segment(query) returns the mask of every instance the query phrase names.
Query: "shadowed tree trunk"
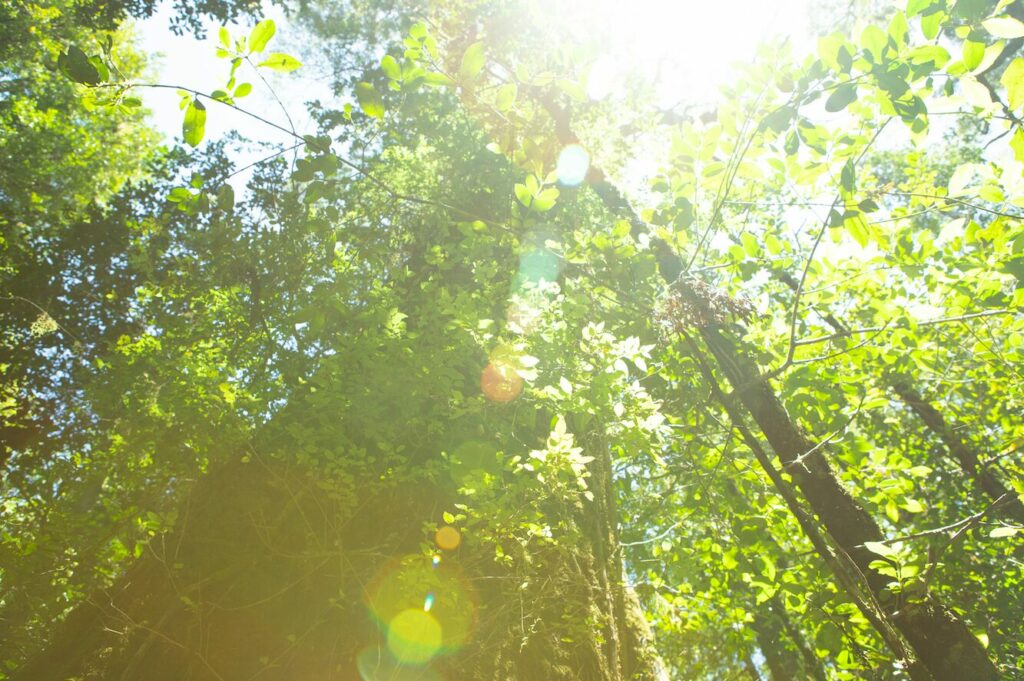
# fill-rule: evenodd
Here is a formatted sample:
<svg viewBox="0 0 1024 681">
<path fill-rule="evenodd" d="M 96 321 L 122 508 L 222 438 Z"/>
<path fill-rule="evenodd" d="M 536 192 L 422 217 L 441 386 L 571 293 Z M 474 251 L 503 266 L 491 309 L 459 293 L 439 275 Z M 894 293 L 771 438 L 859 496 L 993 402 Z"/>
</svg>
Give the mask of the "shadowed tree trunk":
<svg viewBox="0 0 1024 681">
<path fill-rule="evenodd" d="M 693 309 L 691 324 L 696 326 L 719 368 L 733 387 L 736 397 L 749 412 L 811 507 L 837 543 L 854 561 L 879 599 L 884 602 L 888 578 L 868 566 L 879 557 L 865 547 L 865 542 L 880 542 L 884 537 L 876 522 L 855 500 L 837 478 L 825 456 L 830 448 L 814 443 L 790 417 L 769 383 L 761 378 L 757 365 L 738 349 L 717 320 L 729 315 L 730 310 L 718 310 L 702 286 L 679 281 L 678 286 L 684 301 Z M 988 681 L 999 678 L 995 667 L 978 641 L 959 617 L 929 596 L 921 602 L 907 603 L 891 614 L 893 621 L 912 646 L 920 659 L 937 681 L 961 681 L 966 678 Z"/>
<path fill-rule="evenodd" d="M 877 524 L 841 484 L 824 456 L 828 449 L 816 446 L 792 420 L 769 383 L 761 379 L 757 365 L 736 348 L 732 340 L 725 336 L 714 322 L 721 313 L 708 308 L 708 303 L 689 284 L 680 280 L 682 265 L 669 246 L 658 238 L 651 241 L 660 274 L 667 284 L 678 287 L 683 297 L 706 322 L 698 325 L 701 336 L 744 407 L 750 414 L 822 523 L 841 549 L 845 551 L 864 575 L 876 597 L 882 595 L 889 579 L 867 566 L 878 557 L 863 546 L 865 542 L 879 541 L 884 537 Z M 988 681 L 998 680 L 998 672 L 982 646 L 959 617 L 929 596 L 926 601 L 905 605 L 892 615 L 892 620 L 909 642 L 930 674 L 938 681 L 961 681 L 966 678 Z M 646 226 L 617 187 L 608 181 L 600 168 L 591 167 L 586 180 L 611 213 L 628 216 L 634 238 L 646 233 Z M 576 137 L 571 131 L 568 114 L 549 98 L 541 101 L 554 119 L 561 143 L 571 143 Z"/>
<path fill-rule="evenodd" d="M 977 449 L 958 435 L 955 423 L 949 423 L 943 415 L 915 386 L 916 382 L 912 376 L 889 377 L 888 383 L 898 397 L 945 446 L 948 452 L 970 478 L 977 488 L 993 502 L 1011 493 L 992 469 L 985 467 Z M 1002 511 L 1024 525 L 1024 503 L 1016 498 L 1002 506 Z M 849 328 L 826 309 L 822 317 L 837 334 L 850 334 Z M 798 290 L 798 283 L 789 273 L 773 270 L 776 277 L 794 291 Z"/>
<path fill-rule="evenodd" d="M 595 501 L 549 521 L 586 539 L 535 552 L 533 565 L 510 568 L 495 560 L 493 547 L 467 534 L 457 548 L 424 553 L 424 525 L 457 500 L 452 484 L 405 471 L 397 484 L 382 473 L 395 461 L 377 463 L 353 482 L 351 499 L 331 492 L 319 472 L 264 455 L 230 463 L 198 481 L 181 505 L 175 530 L 153 539 L 143 554 L 112 587 L 97 592 L 68 615 L 44 650 L 12 675 L 17 681 L 114 679 L 155 681 L 317 678 L 374 681 L 401 679 L 546 679 L 608 681 L 655 680 L 658 664 L 642 612 L 623 579 L 607 447 L 596 447 L 591 484 Z"/>
</svg>

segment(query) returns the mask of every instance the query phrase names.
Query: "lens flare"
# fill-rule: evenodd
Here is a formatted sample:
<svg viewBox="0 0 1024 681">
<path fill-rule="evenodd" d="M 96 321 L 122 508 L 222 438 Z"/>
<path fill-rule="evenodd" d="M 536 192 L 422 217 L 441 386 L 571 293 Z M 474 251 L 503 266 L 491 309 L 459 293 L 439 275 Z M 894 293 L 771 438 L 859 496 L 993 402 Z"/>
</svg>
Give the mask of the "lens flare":
<svg viewBox="0 0 1024 681">
<path fill-rule="evenodd" d="M 453 550 L 457 548 L 461 541 L 461 534 L 456 528 L 449 526 L 443 526 L 436 531 L 435 536 L 435 541 L 438 547 L 444 550 Z"/>
<path fill-rule="evenodd" d="M 440 561 L 440 556 L 419 554 L 392 561 L 383 567 L 367 586 L 366 603 L 370 613 L 385 637 L 387 650 L 400 665 L 423 665 L 435 657 L 460 649 L 471 636 L 476 620 L 476 597 L 471 585 L 465 578 L 455 559 Z"/>
<path fill-rule="evenodd" d="M 557 255 L 545 246 L 541 245 L 530 248 L 520 258 L 519 269 L 514 284 L 515 291 L 519 291 L 529 288 L 533 288 L 542 282 L 553 282 L 557 281 L 560 269 L 560 262 Z"/>
<path fill-rule="evenodd" d="M 485 396 L 493 402 L 502 403 L 508 403 L 515 399 L 523 390 L 524 382 L 513 366 L 503 363 L 497 363 L 492 361 L 483 370 L 481 376 L 481 389 Z"/>
<path fill-rule="evenodd" d="M 560 153 L 557 161 L 556 172 L 559 183 L 568 186 L 576 186 L 584 182 L 590 163 L 590 155 L 581 145 L 573 144 L 565 147 Z"/>
<path fill-rule="evenodd" d="M 356 663 L 361 681 L 441 681 L 441 677 L 428 667 L 403 665 L 384 647 L 372 647 L 363 650 L 356 658 Z"/>
<path fill-rule="evenodd" d="M 427 663 L 440 651 L 443 639 L 441 626 L 431 614 L 421 609 L 408 609 L 395 616 L 388 625 L 387 646 L 389 650 L 400 663 L 419 666 Z"/>
</svg>

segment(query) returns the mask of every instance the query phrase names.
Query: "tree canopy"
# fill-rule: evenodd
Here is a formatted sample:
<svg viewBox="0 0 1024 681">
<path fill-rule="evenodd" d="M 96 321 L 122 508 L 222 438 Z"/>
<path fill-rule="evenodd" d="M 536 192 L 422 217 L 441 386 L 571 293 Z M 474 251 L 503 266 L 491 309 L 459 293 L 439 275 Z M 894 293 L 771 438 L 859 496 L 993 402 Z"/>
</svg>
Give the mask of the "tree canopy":
<svg viewBox="0 0 1024 681">
<path fill-rule="evenodd" d="M 810 41 L 765 40 L 715 96 L 664 105 L 666 72 L 618 49 L 607 5 L 504 0 L 307 3 L 172 2 L 172 31 L 206 35 L 209 69 L 224 75 L 218 89 L 161 80 L 131 22 L 154 14 L 154 2 L 2 2 L 0 96 L 0 679 L 56 679 L 586 679 L 903 679 L 941 681 L 1024 679 L 1024 222 L 1024 5 L 1006 0 L 916 0 L 840 9 L 812 2 L 820 32 Z M 180 136 L 161 142 L 144 99 L 153 90 L 177 92 Z M 302 102 L 281 95 L 284 83 L 318 83 L 331 97 Z M 227 114 L 248 122 L 238 133 L 211 139 L 207 123 Z M 239 149 L 261 149 L 256 162 L 240 161 Z M 267 132 L 288 137 L 286 145 L 259 141 Z M 703 28 L 728 42 L 729 25 Z"/>
</svg>

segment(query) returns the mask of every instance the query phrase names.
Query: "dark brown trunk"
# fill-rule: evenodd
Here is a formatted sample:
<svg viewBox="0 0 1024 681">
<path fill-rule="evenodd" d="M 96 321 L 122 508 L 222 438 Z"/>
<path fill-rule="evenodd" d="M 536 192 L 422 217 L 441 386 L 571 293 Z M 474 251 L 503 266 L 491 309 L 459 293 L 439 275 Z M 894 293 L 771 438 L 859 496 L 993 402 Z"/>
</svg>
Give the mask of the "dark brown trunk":
<svg viewBox="0 0 1024 681">
<path fill-rule="evenodd" d="M 942 413 L 914 387 L 914 381 L 909 377 L 897 377 L 889 380 L 889 384 L 901 401 L 917 415 L 928 429 L 943 442 L 950 454 L 979 489 L 993 502 L 1004 497 L 1010 492 L 993 471 L 984 467 L 977 450 L 958 435 L 956 427 L 948 423 Z M 1002 506 L 1003 511 L 1020 523 L 1024 524 L 1024 504 L 1017 498 Z M 821 316 L 837 334 L 848 334 L 850 329 L 826 309 Z M 798 282 L 786 272 L 774 271 L 777 278 L 795 292 L 798 288 Z"/>
<path fill-rule="evenodd" d="M 230 464 L 198 482 L 181 509 L 175 531 L 153 539 L 148 549 L 113 587 L 98 592 L 70 613 L 44 650 L 11 676 L 17 681 L 109 680 L 138 681 L 232 681 L 236 679 L 416 679 L 457 678 L 469 681 L 496 681 L 510 678 L 601 681 L 655 681 L 657 663 L 642 614 L 625 583 L 617 543 L 610 486 L 610 462 L 606 451 L 591 480 L 596 499 L 584 512 L 550 519 L 551 527 L 587 521 L 579 533 L 592 541 L 559 544 L 532 553 L 536 566 L 509 568 L 494 561 L 494 547 L 466 539 L 456 551 L 437 551 L 441 559 L 435 567 L 423 552 L 423 523 L 435 518 L 456 499 L 449 488 L 427 479 L 396 485 L 374 474 L 356 486 L 359 498 L 355 504 L 323 491 L 319 474 L 275 461 Z M 425 652 L 428 661 L 398 665 L 388 653 L 396 613 L 429 611 L 443 633 L 441 648 Z M 523 609 L 533 617 L 524 627 L 521 617 Z"/>
<path fill-rule="evenodd" d="M 825 457 L 829 447 L 815 444 L 792 420 L 769 383 L 761 378 L 757 365 L 736 348 L 735 344 L 716 324 L 706 324 L 700 327 L 701 336 L 744 407 L 748 410 L 783 465 L 840 548 L 846 552 L 865 576 L 876 596 L 884 602 L 886 585 L 890 580 L 868 566 L 879 557 L 864 546 L 865 542 L 877 542 L 885 537 L 871 516 L 854 499 L 838 479 Z M 905 606 L 892 613 L 892 619 L 937 681 L 961 681 L 968 678 L 980 681 L 993 681 L 998 678 L 998 673 L 981 645 L 960 618 L 940 604 L 931 601 L 915 606 Z M 683 283 L 680 288 L 685 299 L 696 308 L 705 310 L 703 319 L 715 319 L 718 313 L 707 310 L 708 302 L 690 285 Z"/>
<path fill-rule="evenodd" d="M 763 604 L 754 612 L 751 626 L 755 633 L 758 646 L 763 654 L 773 681 L 786 681 L 800 678 L 801 661 L 794 651 L 787 647 L 783 639 L 783 628 L 782 623 L 773 610 L 767 604 Z"/>
<path fill-rule="evenodd" d="M 968 474 L 979 489 L 993 501 L 1012 493 L 999 479 L 993 471 L 984 467 L 976 450 L 958 435 L 955 429 L 948 424 L 941 412 L 907 381 L 896 380 L 891 384 L 894 391 L 900 398 L 945 445 L 952 457 L 957 461 L 964 472 Z M 1002 507 L 1002 512 L 1012 517 L 1016 522 L 1024 524 L 1024 505 L 1019 498 L 1014 498 Z"/>
<path fill-rule="evenodd" d="M 819 659 L 809 645 L 800 630 L 793 625 L 778 594 L 774 594 L 763 604 L 753 604 L 750 609 L 753 619 L 751 626 L 755 633 L 758 645 L 764 654 L 773 681 L 789 681 L 793 679 L 813 679 L 817 681 L 827 681 L 827 677 Z M 726 480 L 722 488 L 726 498 L 737 508 L 744 508 L 748 504 L 733 480 Z M 755 564 L 755 558 L 745 547 L 739 554 L 744 571 L 756 574 L 759 569 Z M 732 529 L 738 545 L 743 535 L 738 518 L 733 516 Z M 777 555 L 783 555 L 782 551 L 769 535 L 767 541 Z M 785 643 L 785 637 L 793 644 L 792 648 Z"/>
<path fill-rule="evenodd" d="M 807 641 L 802 632 L 793 623 L 780 599 L 777 605 L 773 603 L 773 609 L 796 646 L 803 660 L 803 667 L 807 677 L 816 681 L 828 681 L 828 677 L 821 659 L 817 655 L 812 645 Z"/>
</svg>

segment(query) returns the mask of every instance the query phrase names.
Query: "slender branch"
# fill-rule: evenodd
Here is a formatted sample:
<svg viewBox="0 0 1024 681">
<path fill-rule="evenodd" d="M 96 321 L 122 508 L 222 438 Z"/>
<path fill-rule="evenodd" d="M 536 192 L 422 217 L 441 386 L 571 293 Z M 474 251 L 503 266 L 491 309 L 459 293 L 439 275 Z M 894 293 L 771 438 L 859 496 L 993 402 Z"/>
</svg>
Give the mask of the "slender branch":
<svg viewBox="0 0 1024 681">
<path fill-rule="evenodd" d="M 57 328 L 68 336 L 76 343 L 80 345 L 84 345 L 80 339 L 73 333 L 61 324 L 45 309 L 30 299 L 16 295 L 0 296 L 0 300 L 15 301 L 20 301 L 29 304 L 53 322 Z"/>
<path fill-rule="evenodd" d="M 832 334 L 794 341 L 796 346 L 808 346 L 866 333 L 880 333 L 891 327 L 896 328 L 906 328 L 912 324 L 907 323 L 895 324 L 890 321 L 883 325 L 838 331 Z M 915 322 L 911 325 L 918 327 L 923 326 L 931 326 L 965 321 L 971 319 L 1005 315 L 1016 315 L 1017 311 L 1005 309 L 998 309 L 961 315 L 952 317 L 945 317 Z"/>
<path fill-rule="evenodd" d="M 157 89 L 179 90 L 210 101 L 219 103 L 254 119 L 266 125 L 297 139 L 302 140 L 301 136 L 294 131 L 239 106 L 213 97 L 209 94 L 189 87 L 174 84 L 152 83 L 102 83 L 88 87 L 97 88 L 121 88 L 128 89 L 138 87 Z"/>
<path fill-rule="evenodd" d="M 944 526 L 877 542 L 887 545 L 891 545 L 953 532 L 955 538 L 974 525 L 989 513 L 1011 502 L 1016 495 L 1008 492 L 998 498 L 981 511 L 958 521 Z"/>
<path fill-rule="evenodd" d="M 805 262 L 803 270 L 795 291 L 791 312 L 789 345 L 786 358 L 782 365 L 769 375 L 776 375 L 792 364 L 796 348 L 796 331 L 802 294 L 810 268 L 818 248 L 831 220 L 831 217 L 836 205 L 843 200 L 841 191 L 836 197 L 820 228 Z M 891 116 L 881 124 L 853 162 L 854 167 L 861 161 L 885 128 L 892 120 Z"/>
<path fill-rule="evenodd" d="M 274 89 L 266 79 L 263 74 L 250 59 L 248 55 L 245 58 L 246 63 L 250 65 L 273 97 L 283 112 L 291 130 L 292 136 L 299 137 L 296 132 L 294 123 L 286 107 L 279 97 Z"/>
<path fill-rule="evenodd" d="M 251 168 L 294 150 L 303 145 L 305 142 L 299 142 L 289 147 L 282 148 L 267 156 L 250 163 L 245 166 L 234 171 L 225 177 L 225 179 L 229 179 Z"/>
</svg>

